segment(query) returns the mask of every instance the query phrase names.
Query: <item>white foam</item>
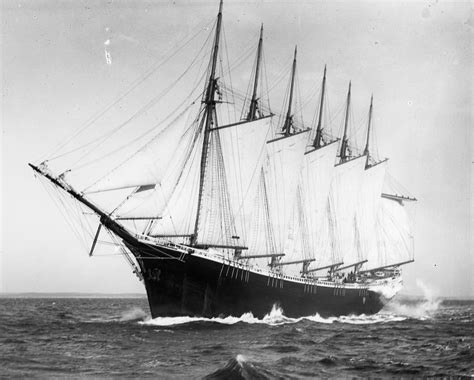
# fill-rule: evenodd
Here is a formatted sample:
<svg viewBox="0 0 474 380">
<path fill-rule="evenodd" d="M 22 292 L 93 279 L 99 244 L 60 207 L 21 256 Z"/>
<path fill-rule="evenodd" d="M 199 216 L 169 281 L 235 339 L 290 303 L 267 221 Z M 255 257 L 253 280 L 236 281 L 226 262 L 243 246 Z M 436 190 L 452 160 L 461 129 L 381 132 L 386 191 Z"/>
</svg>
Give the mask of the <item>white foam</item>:
<svg viewBox="0 0 474 380">
<path fill-rule="evenodd" d="M 119 319 L 120 322 L 131 321 L 140 319 L 142 320 L 146 318 L 147 317 L 147 313 L 143 310 L 141 308 L 135 307 L 133 308 L 122 313 L 122 314 Z"/>
<path fill-rule="evenodd" d="M 403 316 L 382 313 L 368 316 L 364 315 L 355 315 L 336 317 L 330 317 L 326 318 L 322 317 L 318 314 L 297 318 L 290 318 L 285 316 L 282 309 L 274 304 L 270 313 L 266 315 L 261 319 L 254 317 L 252 313 L 244 313 L 241 317 L 209 318 L 184 316 L 180 317 L 159 317 L 145 321 L 138 322 L 141 324 L 155 326 L 169 326 L 178 325 L 195 322 L 205 322 L 232 325 L 240 322 L 250 324 L 264 324 L 274 326 L 288 324 L 293 324 L 305 320 L 317 323 L 329 324 L 333 323 L 362 324 L 366 324 L 383 323 L 401 321 L 407 318 Z"/>
<path fill-rule="evenodd" d="M 436 291 L 425 284 L 421 280 L 417 279 L 416 283 L 423 293 L 423 299 L 413 302 L 403 302 L 399 299 L 395 299 L 386 306 L 384 310 L 392 314 L 401 315 L 407 317 L 423 320 L 431 318 L 435 315 L 440 306 L 441 300 L 436 294 Z"/>
<path fill-rule="evenodd" d="M 238 354 L 236 357 L 237 362 L 241 365 L 247 361 L 247 358 L 242 355 L 243 354 Z"/>
</svg>

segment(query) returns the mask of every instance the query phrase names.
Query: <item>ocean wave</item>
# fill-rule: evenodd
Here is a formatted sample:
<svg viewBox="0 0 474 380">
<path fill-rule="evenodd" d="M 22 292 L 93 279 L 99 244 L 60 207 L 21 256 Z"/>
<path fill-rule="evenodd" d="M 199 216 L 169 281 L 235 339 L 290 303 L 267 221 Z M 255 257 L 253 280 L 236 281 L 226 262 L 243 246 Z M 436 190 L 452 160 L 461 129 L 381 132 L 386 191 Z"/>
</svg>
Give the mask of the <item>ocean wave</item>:
<svg viewBox="0 0 474 380">
<path fill-rule="evenodd" d="M 222 318 L 217 317 L 213 318 L 197 317 L 184 316 L 178 317 L 160 317 L 138 322 L 143 325 L 154 326 L 169 326 L 200 322 L 217 323 L 227 325 L 233 325 L 238 323 L 255 324 L 264 324 L 272 326 L 297 323 L 305 320 L 318 323 L 329 324 L 335 323 L 358 324 L 370 324 L 379 323 L 398 322 L 407 319 L 407 317 L 398 315 L 394 315 L 386 313 L 381 313 L 373 315 L 354 315 L 335 317 L 330 317 L 324 318 L 318 314 L 296 318 L 292 318 L 285 316 L 283 310 L 275 304 L 270 313 L 266 315 L 261 319 L 254 317 L 252 313 L 246 313 L 239 317 L 230 316 Z"/>
<path fill-rule="evenodd" d="M 147 319 L 148 315 L 143 309 L 136 307 L 132 308 L 123 312 L 119 319 L 120 322 L 133 321 L 138 320 L 142 320 Z"/>
<path fill-rule="evenodd" d="M 142 309 L 138 307 L 134 307 L 124 311 L 117 315 L 110 315 L 92 316 L 79 318 L 80 322 L 91 323 L 107 323 L 128 322 L 141 320 L 141 321 L 145 320 L 149 318 L 149 314 Z"/>
<path fill-rule="evenodd" d="M 225 366 L 208 375 L 203 378 L 209 380 L 222 379 L 265 379 L 269 378 L 265 375 L 263 370 L 259 370 L 256 366 L 247 360 L 244 356 L 240 354 L 228 361 Z"/>
<path fill-rule="evenodd" d="M 421 320 L 425 320 L 433 318 L 438 310 L 440 304 L 440 300 L 433 301 L 427 300 L 423 300 L 412 302 L 406 302 L 402 300 L 397 300 L 395 299 L 384 308 L 384 311 L 392 315 L 396 315 L 403 316 L 409 318 Z"/>
</svg>

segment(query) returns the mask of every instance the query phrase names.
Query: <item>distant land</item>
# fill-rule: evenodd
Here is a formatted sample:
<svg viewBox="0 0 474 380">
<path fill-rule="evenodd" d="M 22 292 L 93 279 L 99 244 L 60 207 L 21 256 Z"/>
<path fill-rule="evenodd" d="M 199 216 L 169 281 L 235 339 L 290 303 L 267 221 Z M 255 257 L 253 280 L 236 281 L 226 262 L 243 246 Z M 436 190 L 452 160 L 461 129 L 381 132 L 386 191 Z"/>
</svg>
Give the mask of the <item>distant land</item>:
<svg viewBox="0 0 474 380">
<path fill-rule="evenodd" d="M 0 293 L 0 298 L 146 298 L 146 293 L 89 293 L 69 292 L 56 292 L 52 293 L 44 292 L 25 292 L 23 293 Z"/>
<path fill-rule="evenodd" d="M 0 293 L 0 298 L 116 298 L 120 299 L 133 298 L 146 298 L 146 293 L 92 293 L 70 292 L 20 292 L 16 293 L 12 292 L 4 293 Z M 401 293 L 396 296 L 397 299 L 402 299 L 421 300 L 426 298 L 426 296 L 419 294 L 413 294 Z M 474 296 L 456 297 L 449 297 L 435 296 L 434 299 L 455 300 L 474 300 Z"/>
</svg>

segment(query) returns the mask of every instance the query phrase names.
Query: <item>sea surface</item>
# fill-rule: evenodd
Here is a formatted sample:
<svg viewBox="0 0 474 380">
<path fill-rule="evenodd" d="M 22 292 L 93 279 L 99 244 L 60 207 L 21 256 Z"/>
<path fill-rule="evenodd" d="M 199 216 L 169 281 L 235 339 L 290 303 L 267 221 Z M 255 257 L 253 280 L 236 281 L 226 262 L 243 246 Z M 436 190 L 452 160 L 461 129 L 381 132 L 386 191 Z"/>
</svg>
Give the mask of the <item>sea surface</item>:
<svg viewBox="0 0 474 380">
<path fill-rule="evenodd" d="M 286 379 L 391 377 L 400 378 L 430 376 L 461 376 L 474 377 L 474 301 L 394 299 L 380 314 L 372 316 L 353 316 L 338 318 L 322 318 L 317 315 L 296 319 L 286 318 L 283 311 L 275 307 L 264 319 L 259 320 L 249 314 L 221 319 L 183 318 L 150 318 L 146 298 L 119 299 L 103 298 L 13 298 L 0 298 L 0 378 L 144 378 L 167 379 Z"/>
</svg>

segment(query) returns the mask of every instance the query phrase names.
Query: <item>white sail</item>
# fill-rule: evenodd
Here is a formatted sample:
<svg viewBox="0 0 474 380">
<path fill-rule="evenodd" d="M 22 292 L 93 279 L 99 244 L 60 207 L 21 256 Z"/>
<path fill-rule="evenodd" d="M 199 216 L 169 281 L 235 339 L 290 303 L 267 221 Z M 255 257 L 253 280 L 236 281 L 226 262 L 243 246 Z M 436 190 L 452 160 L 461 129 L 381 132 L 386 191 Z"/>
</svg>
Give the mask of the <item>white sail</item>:
<svg viewBox="0 0 474 380">
<path fill-rule="evenodd" d="M 292 218 L 292 214 L 295 201 L 302 162 L 304 158 L 304 150 L 307 140 L 307 131 L 293 135 L 273 140 L 267 143 L 268 158 L 265 167 L 265 177 L 267 192 L 269 213 L 271 226 L 275 237 L 275 246 L 277 253 L 284 253 L 286 243 Z"/>
<path fill-rule="evenodd" d="M 309 245 L 309 237 L 310 233 L 307 219 L 308 213 L 305 208 L 304 199 L 304 192 L 302 182 L 301 184 L 301 177 L 296 190 L 296 198 L 294 203 L 288 230 L 287 239 L 285 243 L 284 254 L 285 252 L 285 261 L 295 261 L 305 259 L 309 259 L 313 257 Z"/>
<path fill-rule="evenodd" d="M 208 163 L 206 170 L 197 243 L 204 244 L 244 246 L 247 240 L 250 219 L 258 186 L 260 171 L 265 153 L 265 143 L 270 130 L 271 116 L 262 119 L 225 126 L 211 130 Z"/>
<path fill-rule="evenodd" d="M 116 167 L 110 169 L 108 173 L 95 183 L 85 189 L 85 193 L 91 193 L 126 188 L 130 188 L 157 184 L 161 183 L 169 171 L 175 169 L 173 162 L 177 162 L 176 157 L 176 153 L 189 130 L 188 118 L 189 112 L 184 112 L 157 135 L 124 161 L 118 163 Z"/>
<path fill-rule="evenodd" d="M 369 269 L 387 265 L 394 264 L 413 259 L 414 253 L 413 238 L 410 220 L 407 213 L 405 204 L 395 200 L 381 198 L 379 210 L 377 217 L 377 244 L 379 253 L 376 261 L 371 261 L 367 267 Z"/>
<path fill-rule="evenodd" d="M 289 255 L 295 260 L 313 258 L 320 260 L 330 254 L 331 246 L 331 238 L 326 221 L 327 215 L 327 204 L 331 181 L 334 169 L 334 163 L 336 155 L 337 144 L 333 143 L 322 147 L 319 149 L 308 151 L 304 156 L 299 182 L 298 190 L 299 202 L 295 203 L 293 214 L 293 228 L 290 228 L 290 233 L 285 251 Z"/>
<path fill-rule="evenodd" d="M 271 122 L 271 116 L 266 118 L 244 123 L 236 127 L 224 128 L 219 131 L 223 153 L 227 179 L 235 223 L 236 229 L 242 243 L 247 244 L 250 227 L 250 222 L 253 211 L 258 188 L 261 170 L 266 151 L 266 141 L 269 135 Z"/>
<path fill-rule="evenodd" d="M 162 186 L 156 186 L 157 196 L 163 200 L 159 215 L 163 218 L 154 224 L 151 234 L 158 235 L 190 235 L 194 233 L 196 213 L 197 213 L 197 197 L 199 186 L 201 149 L 202 143 L 202 135 L 191 154 L 190 158 L 180 175 L 176 183 L 171 182 L 167 182 Z M 143 214 L 147 210 L 142 210 Z"/>
<path fill-rule="evenodd" d="M 141 217 L 158 216 L 163 218 L 154 222 L 150 232 L 153 235 L 189 235 L 194 233 L 194 224 L 196 216 L 200 171 L 200 161 L 202 145 L 202 133 L 198 134 L 198 126 L 194 124 L 194 130 L 188 130 L 178 147 L 173 155 L 174 160 L 159 183 L 143 191 L 138 191 L 120 205 L 113 215 L 124 217 Z"/>
<path fill-rule="evenodd" d="M 359 196 L 366 159 L 365 155 L 352 160 L 336 166 L 331 184 L 330 199 L 331 218 L 330 222 L 333 226 L 335 234 L 335 239 L 334 244 L 336 252 L 334 256 L 348 265 L 362 260 L 356 247 L 357 242 L 356 235 L 356 209 Z"/>
<path fill-rule="evenodd" d="M 262 167 L 260 171 L 257 193 L 254 201 L 252 214 L 249 222 L 250 228 L 248 239 L 249 255 L 257 255 L 276 254 L 275 237 L 271 222 L 270 215 L 267 184 L 265 178 L 265 174 L 266 170 Z M 270 258 L 265 257 L 263 258 L 257 258 L 252 260 L 254 264 L 265 268 L 270 261 Z"/>
<path fill-rule="evenodd" d="M 378 252 L 375 232 L 376 228 L 376 220 L 381 198 L 382 189 L 386 170 L 386 162 L 383 162 L 368 168 L 363 172 L 362 178 L 361 189 L 359 193 L 359 199 L 356 211 L 357 234 L 358 241 L 356 246 L 359 251 L 359 257 L 368 260 L 367 266 L 376 261 L 378 256 Z"/>
</svg>

